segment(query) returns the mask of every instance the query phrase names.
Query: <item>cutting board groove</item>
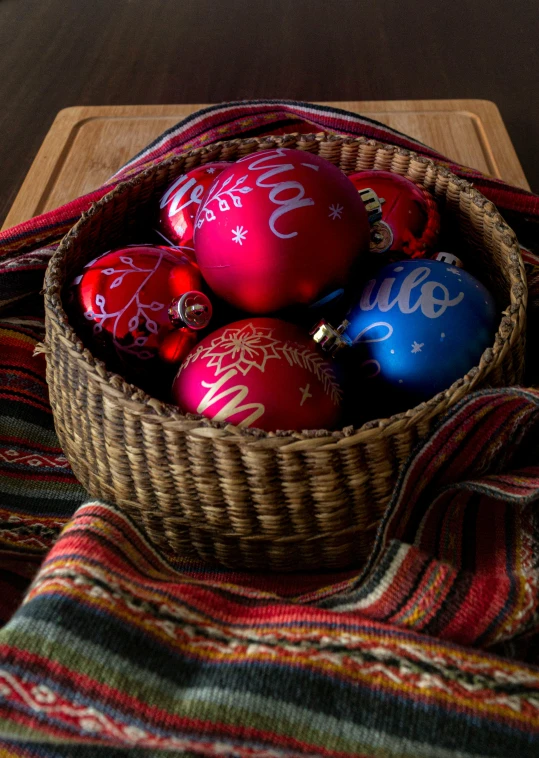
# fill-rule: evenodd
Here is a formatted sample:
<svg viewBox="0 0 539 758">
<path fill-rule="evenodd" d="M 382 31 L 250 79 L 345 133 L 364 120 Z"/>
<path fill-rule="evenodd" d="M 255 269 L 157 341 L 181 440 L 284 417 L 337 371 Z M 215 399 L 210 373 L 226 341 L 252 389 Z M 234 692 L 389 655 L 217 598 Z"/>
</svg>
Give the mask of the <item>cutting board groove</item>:
<svg viewBox="0 0 539 758">
<path fill-rule="evenodd" d="M 151 105 L 146 106 L 75 106 L 59 112 L 36 157 L 2 228 L 7 228 L 60 205 L 99 186 L 140 150 L 161 133 L 205 105 Z M 494 103 L 482 100 L 422 100 L 418 101 L 362 101 L 325 103 L 370 117 L 420 140 L 452 159 L 529 190 L 527 181 L 499 112 Z"/>
</svg>

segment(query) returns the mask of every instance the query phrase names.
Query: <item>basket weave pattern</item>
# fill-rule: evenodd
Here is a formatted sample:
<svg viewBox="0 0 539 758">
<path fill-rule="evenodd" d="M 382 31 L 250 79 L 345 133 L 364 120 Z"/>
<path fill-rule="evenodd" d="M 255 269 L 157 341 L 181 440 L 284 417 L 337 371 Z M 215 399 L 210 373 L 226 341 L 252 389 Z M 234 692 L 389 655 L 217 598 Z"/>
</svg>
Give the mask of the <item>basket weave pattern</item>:
<svg viewBox="0 0 539 758">
<path fill-rule="evenodd" d="M 219 143 L 167 160 L 120 185 L 94 205 L 65 237 L 48 266 L 45 283 L 47 379 L 58 436 L 76 475 L 91 495 L 116 503 L 145 528 L 150 539 L 165 550 L 194 555 L 237 568 L 284 570 L 339 568 L 362 562 L 369 552 L 376 527 L 394 487 L 398 471 L 415 446 L 447 410 L 473 389 L 519 383 L 523 370 L 527 288 L 517 240 L 489 200 L 442 166 L 408 151 L 361 138 L 345 138 L 334 135 L 286 135 L 282 137 L 241 139 Z M 431 400 L 392 418 L 369 422 L 361 428 L 332 431 L 265 433 L 182 414 L 178 409 L 149 396 L 110 371 L 86 349 L 71 326 L 62 303 L 63 289 L 89 260 L 116 245 L 140 240 L 136 234 L 149 220 L 154 201 L 176 177 L 198 165 L 216 160 L 235 160 L 251 152 L 278 146 L 297 148 L 317 153 L 347 172 L 377 168 L 404 175 L 432 191 L 448 213 L 452 213 L 470 247 L 469 256 L 503 312 L 494 343 L 465 377 Z"/>
</svg>

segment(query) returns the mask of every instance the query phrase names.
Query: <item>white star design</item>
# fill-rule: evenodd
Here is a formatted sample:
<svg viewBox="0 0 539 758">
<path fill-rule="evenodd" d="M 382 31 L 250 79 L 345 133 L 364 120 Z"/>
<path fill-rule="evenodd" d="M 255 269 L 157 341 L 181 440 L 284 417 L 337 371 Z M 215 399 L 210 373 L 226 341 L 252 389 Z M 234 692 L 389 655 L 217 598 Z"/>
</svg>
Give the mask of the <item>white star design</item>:
<svg viewBox="0 0 539 758">
<path fill-rule="evenodd" d="M 299 388 L 299 391 L 302 392 L 302 400 L 301 398 L 300 406 L 302 406 L 306 399 L 313 397 L 311 393 L 309 392 L 310 386 L 310 384 L 308 384 L 303 388 Z"/>
<path fill-rule="evenodd" d="M 415 354 L 416 353 L 421 352 L 422 347 L 424 346 L 424 343 L 419 343 L 415 340 L 412 344 L 412 348 L 411 352 Z"/>
<path fill-rule="evenodd" d="M 211 174 L 215 173 L 215 169 L 216 170 L 214 167 L 211 167 L 206 170 L 206 173 Z"/>
<path fill-rule="evenodd" d="M 343 205 L 333 204 L 329 207 L 330 213 L 327 215 L 334 220 L 337 218 L 340 219 L 342 215 L 343 209 Z"/>
<path fill-rule="evenodd" d="M 242 243 L 245 238 L 248 231 L 242 226 L 237 226 L 236 229 L 232 230 L 233 241 L 242 245 Z"/>
</svg>

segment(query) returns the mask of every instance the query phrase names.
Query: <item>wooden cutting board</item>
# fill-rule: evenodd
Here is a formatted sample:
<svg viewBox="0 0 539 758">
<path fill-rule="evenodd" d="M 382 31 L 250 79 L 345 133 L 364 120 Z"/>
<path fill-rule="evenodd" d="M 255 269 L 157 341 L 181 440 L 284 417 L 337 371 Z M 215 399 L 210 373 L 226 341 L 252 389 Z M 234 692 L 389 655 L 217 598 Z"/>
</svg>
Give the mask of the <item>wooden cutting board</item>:
<svg viewBox="0 0 539 758">
<path fill-rule="evenodd" d="M 7 228 L 60 205 L 99 186 L 140 150 L 161 133 L 204 105 L 151 105 L 147 106 L 78 106 L 65 109 L 59 112 L 36 157 L 2 228 Z M 521 187 L 530 189 L 496 104 L 483 100 L 421 100 L 417 101 L 363 101 L 326 103 L 376 119 L 427 144 L 450 158 Z"/>
</svg>

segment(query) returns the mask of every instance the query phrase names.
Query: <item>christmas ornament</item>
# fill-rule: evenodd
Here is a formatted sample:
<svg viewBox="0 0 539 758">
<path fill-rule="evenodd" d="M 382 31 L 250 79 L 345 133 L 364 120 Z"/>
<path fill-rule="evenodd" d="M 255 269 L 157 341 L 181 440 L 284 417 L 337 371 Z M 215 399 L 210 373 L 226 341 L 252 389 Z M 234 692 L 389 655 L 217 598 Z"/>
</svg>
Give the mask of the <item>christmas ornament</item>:
<svg viewBox="0 0 539 758">
<path fill-rule="evenodd" d="M 184 361 L 173 384 L 172 394 L 175 402 L 186 412 L 198 413 L 218 421 L 226 421 L 242 427 L 252 426 L 267 430 L 292 429 L 333 428 L 339 420 L 342 393 L 332 365 L 313 343 L 306 331 L 293 324 L 274 318 L 250 318 L 222 327 L 203 339 Z"/>
<path fill-rule="evenodd" d="M 313 331 L 314 339 L 328 351 L 335 353 L 344 347 L 353 347 L 346 359 L 357 380 L 363 380 L 362 392 L 384 390 L 388 401 L 391 395 L 401 408 L 426 399 L 447 388 L 477 364 L 484 350 L 493 343 L 497 319 L 495 303 L 487 289 L 474 277 L 460 268 L 435 260 L 398 261 L 385 267 L 365 285 L 357 302 L 337 329 L 322 320 Z"/>
<path fill-rule="evenodd" d="M 344 286 L 356 258 L 368 250 L 370 230 L 368 215 L 360 196 L 344 173 L 320 156 L 297 150 L 278 148 L 249 155 L 223 171 L 212 186 L 197 215 L 194 238 L 196 258 L 205 279 L 215 293 L 237 308 L 257 314 L 268 313 L 296 304 L 309 304 Z"/>
<path fill-rule="evenodd" d="M 96 353 L 105 359 L 112 360 L 126 370 L 146 371 L 154 369 L 157 357 L 169 362 L 180 361 L 194 345 L 197 331 L 207 325 L 211 316 L 211 305 L 206 295 L 198 291 L 202 282 L 197 265 L 176 251 L 163 247 L 147 245 L 133 245 L 111 251 L 88 263 L 72 285 L 73 304 L 78 315 L 77 321 L 82 331 L 86 332 Z"/>
<path fill-rule="evenodd" d="M 408 179 L 390 172 L 378 170 L 370 170 L 352 174 L 349 178 L 357 190 L 372 189 L 380 199 L 382 219 L 371 227 L 371 252 L 387 254 L 389 258 L 416 258 L 427 254 L 435 243 L 440 230 L 440 216 L 435 200 L 429 192 Z"/>
<path fill-rule="evenodd" d="M 231 163 L 225 162 L 214 162 L 197 167 L 182 175 L 171 184 L 161 198 L 159 205 L 158 226 L 163 237 L 169 244 L 179 247 L 183 253 L 194 259 L 193 236 L 195 216 L 209 188 L 215 179 Z"/>
</svg>

